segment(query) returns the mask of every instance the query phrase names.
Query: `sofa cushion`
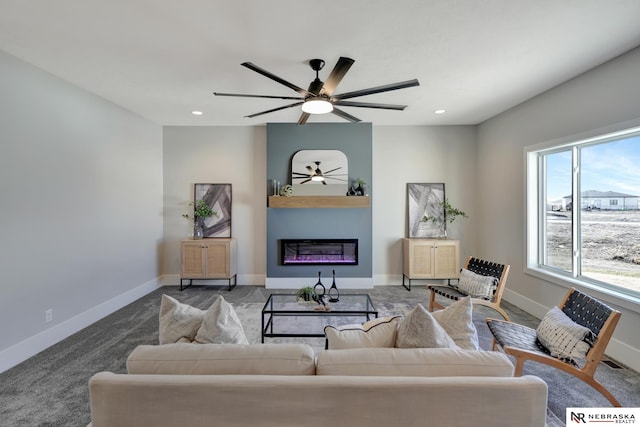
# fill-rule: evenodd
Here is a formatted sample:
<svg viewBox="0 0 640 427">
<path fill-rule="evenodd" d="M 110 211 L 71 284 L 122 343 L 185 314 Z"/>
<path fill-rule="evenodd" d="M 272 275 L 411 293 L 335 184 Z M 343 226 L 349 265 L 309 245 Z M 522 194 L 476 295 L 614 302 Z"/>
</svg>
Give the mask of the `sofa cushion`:
<svg viewBox="0 0 640 427">
<path fill-rule="evenodd" d="M 459 348 L 445 330 L 421 304 L 417 304 L 400 322 L 398 328 L 395 347 L 402 348 Z"/>
<path fill-rule="evenodd" d="M 460 299 L 452 304 L 441 310 L 435 311 L 431 313 L 434 319 L 440 324 L 455 343 L 462 349 L 475 350 L 480 350 L 479 341 L 476 327 L 473 321 L 473 309 L 471 297 L 466 297 Z"/>
<path fill-rule="evenodd" d="M 590 343 L 593 339 L 591 330 L 574 322 L 564 313 L 557 307 L 553 307 L 542 319 L 536 331 L 538 340 L 549 350 L 552 356 L 567 360 L 584 359 L 591 346 Z"/>
<path fill-rule="evenodd" d="M 163 294 L 161 299 L 161 303 L 159 317 L 159 343 L 164 344 L 182 342 L 189 343 L 193 341 L 201 325 L 205 315 L 205 311 L 180 302 L 170 296 Z"/>
<path fill-rule="evenodd" d="M 514 368 L 507 356 L 498 352 L 439 348 L 392 349 L 375 348 L 371 349 L 356 349 L 335 351 L 327 350 L 320 352 L 317 357 L 316 375 L 386 376 L 499 376 L 506 377 L 513 376 Z"/>
<path fill-rule="evenodd" d="M 246 345 L 224 344 L 205 344 L 201 345 L 182 344 L 157 345 L 140 345 L 130 354 L 127 360 L 127 369 L 129 374 L 166 374 L 207 375 L 313 375 L 315 371 L 315 357 L 313 349 L 308 344 L 256 344 Z"/>
<path fill-rule="evenodd" d="M 331 326 L 326 326 L 324 330 L 327 341 L 327 349 L 333 349 L 367 348 L 380 347 L 395 347 L 396 337 L 398 324 L 401 318 L 400 316 L 391 316 L 379 318 L 360 324 L 345 325 L 337 327 Z"/>
<path fill-rule="evenodd" d="M 481 275 L 466 269 L 462 269 L 460 273 L 459 280 L 456 288 L 465 294 L 475 298 L 480 298 L 488 300 L 492 299 L 497 287 L 498 279 L 494 277 Z"/>
<path fill-rule="evenodd" d="M 240 320 L 232 306 L 220 295 L 205 313 L 202 323 L 195 337 L 195 342 L 202 344 L 208 343 L 219 344 L 249 344 Z"/>
</svg>

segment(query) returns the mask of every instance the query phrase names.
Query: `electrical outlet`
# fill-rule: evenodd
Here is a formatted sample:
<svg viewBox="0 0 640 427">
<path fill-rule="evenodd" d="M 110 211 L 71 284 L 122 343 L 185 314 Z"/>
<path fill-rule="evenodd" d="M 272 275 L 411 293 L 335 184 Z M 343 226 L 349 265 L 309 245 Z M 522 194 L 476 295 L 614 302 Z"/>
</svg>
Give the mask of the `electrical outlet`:
<svg viewBox="0 0 640 427">
<path fill-rule="evenodd" d="M 53 318 L 53 310 L 51 309 L 47 309 L 45 312 L 45 323 L 47 323 L 52 322 Z"/>
</svg>

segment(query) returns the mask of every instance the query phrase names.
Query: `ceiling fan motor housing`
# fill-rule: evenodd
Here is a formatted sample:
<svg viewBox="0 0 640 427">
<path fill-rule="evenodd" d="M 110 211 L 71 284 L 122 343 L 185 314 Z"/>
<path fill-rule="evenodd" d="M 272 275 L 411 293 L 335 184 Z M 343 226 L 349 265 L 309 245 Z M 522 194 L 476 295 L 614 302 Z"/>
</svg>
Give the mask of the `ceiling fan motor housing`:
<svg viewBox="0 0 640 427">
<path fill-rule="evenodd" d="M 321 59 L 311 59 L 309 62 L 309 64 L 313 70 L 317 72 L 323 68 L 325 64 L 325 61 Z"/>
</svg>

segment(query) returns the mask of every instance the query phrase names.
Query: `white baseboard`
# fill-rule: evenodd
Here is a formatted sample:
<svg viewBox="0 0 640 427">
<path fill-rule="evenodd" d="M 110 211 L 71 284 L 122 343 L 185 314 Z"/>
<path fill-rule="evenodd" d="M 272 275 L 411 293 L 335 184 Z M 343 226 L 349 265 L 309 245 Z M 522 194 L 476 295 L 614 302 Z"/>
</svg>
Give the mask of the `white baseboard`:
<svg viewBox="0 0 640 427">
<path fill-rule="evenodd" d="M 0 352 L 0 373 L 7 370 L 86 327 L 160 287 L 160 279 L 156 278 L 111 299 L 62 322 L 24 340 Z"/>
<path fill-rule="evenodd" d="M 400 285 L 402 282 L 402 274 L 378 274 L 373 277 L 374 286 L 387 286 Z"/>
<path fill-rule="evenodd" d="M 612 337 L 606 349 L 606 356 L 627 366 L 637 372 L 640 372 L 640 350 Z M 506 288 L 503 299 L 540 319 L 552 308 L 546 307 L 530 299 L 512 291 Z"/>
</svg>

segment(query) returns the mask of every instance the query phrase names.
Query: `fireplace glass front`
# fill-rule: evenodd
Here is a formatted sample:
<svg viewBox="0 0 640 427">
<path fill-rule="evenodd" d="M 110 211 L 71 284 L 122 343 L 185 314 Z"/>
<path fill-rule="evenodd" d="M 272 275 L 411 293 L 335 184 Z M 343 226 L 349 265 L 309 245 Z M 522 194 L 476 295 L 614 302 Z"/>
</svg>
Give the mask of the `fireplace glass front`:
<svg viewBox="0 0 640 427">
<path fill-rule="evenodd" d="M 280 260 L 282 265 L 358 265 L 358 239 L 284 239 L 280 241 Z"/>
</svg>

